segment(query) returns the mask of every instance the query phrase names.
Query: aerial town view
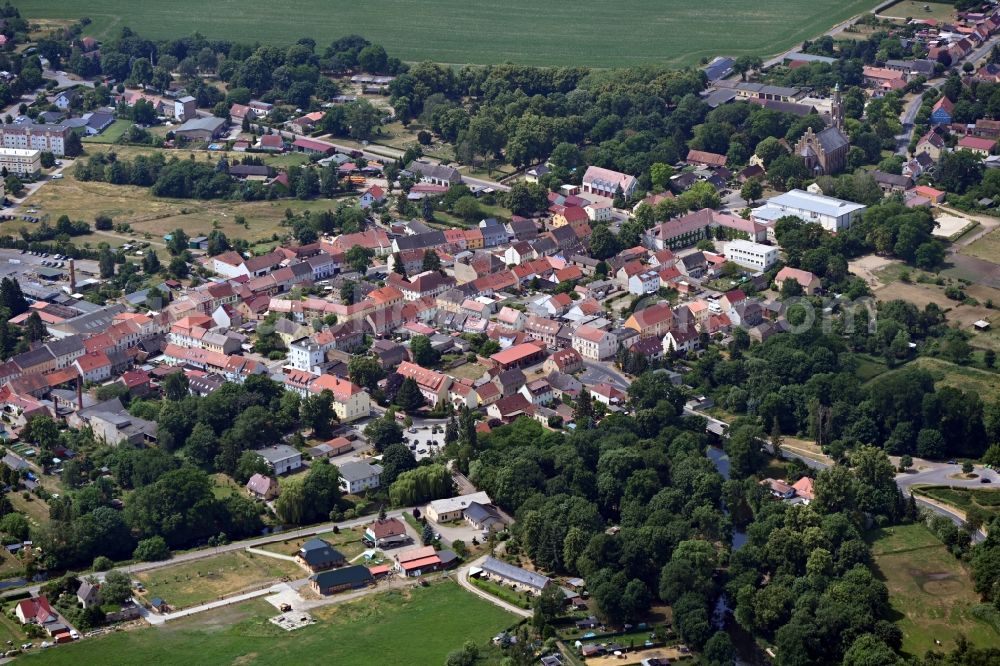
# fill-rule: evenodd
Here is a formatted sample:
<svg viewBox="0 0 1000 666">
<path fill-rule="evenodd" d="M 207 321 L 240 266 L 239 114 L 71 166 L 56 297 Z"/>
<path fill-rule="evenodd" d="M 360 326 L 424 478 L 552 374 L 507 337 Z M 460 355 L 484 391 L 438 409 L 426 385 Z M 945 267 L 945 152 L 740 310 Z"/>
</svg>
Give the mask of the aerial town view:
<svg viewBox="0 0 1000 666">
<path fill-rule="evenodd" d="M 120 0 L 15 0 L 0 9 L 0 664 L 92 666 L 373 666 L 1000 666 L 1000 0 L 676 0 L 471 2 L 467 0 L 132 2 Z"/>
</svg>

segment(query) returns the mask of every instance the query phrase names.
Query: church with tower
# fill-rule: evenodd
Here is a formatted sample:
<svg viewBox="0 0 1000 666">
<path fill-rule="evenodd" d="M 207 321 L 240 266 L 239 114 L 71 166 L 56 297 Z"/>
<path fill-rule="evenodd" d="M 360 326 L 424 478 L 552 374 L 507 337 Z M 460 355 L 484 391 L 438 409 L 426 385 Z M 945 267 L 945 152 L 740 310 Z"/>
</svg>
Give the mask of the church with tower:
<svg viewBox="0 0 1000 666">
<path fill-rule="evenodd" d="M 817 133 L 810 127 L 796 144 L 794 154 L 802 158 L 814 176 L 836 174 L 846 169 L 848 152 L 850 147 L 849 140 L 843 130 L 844 122 L 843 106 L 839 85 L 834 87 L 831 109 L 831 126 Z"/>
</svg>

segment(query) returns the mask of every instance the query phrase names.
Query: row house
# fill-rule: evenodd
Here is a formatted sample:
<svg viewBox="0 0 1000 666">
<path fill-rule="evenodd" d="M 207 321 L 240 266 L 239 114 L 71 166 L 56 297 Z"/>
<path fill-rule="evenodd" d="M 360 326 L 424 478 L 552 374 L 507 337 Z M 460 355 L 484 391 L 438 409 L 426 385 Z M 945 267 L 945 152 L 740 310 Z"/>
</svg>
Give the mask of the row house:
<svg viewBox="0 0 1000 666">
<path fill-rule="evenodd" d="M 472 282 L 476 295 L 482 295 L 491 296 L 500 291 L 515 289 L 519 287 L 519 282 L 517 277 L 512 270 L 504 270 L 489 275 L 478 278 Z"/>
<path fill-rule="evenodd" d="M 551 319 L 538 316 L 528 317 L 524 325 L 524 330 L 527 334 L 529 338 L 543 342 L 548 348 L 553 349 L 557 348 L 557 335 L 562 326 L 559 323 Z"/>
<path fill-rule="evenodd" d="M 408 280 L 395 273 L 390 274 L 387 282 L 401 292 L 405 301 L 415 301 L 428 296 L 433 297 L 446 291 L 456 285 L 455 279 L 435 271 L 427 271 L 416 275 Z"/>
<path fill-rule="evenodd" d="M 267 373 L 267 367 L 260 362 L 240 356 L 232 356 L 204 349 L 185 348 L 169 343 L 165 347 L 163 353 L 163 359 L 166 364 L 171 365 L 189 366 L 212 373 L 217 373 L 230 381 L 241 383 L 250 375 Z"/>
<path fill-rule="evenodd" d="M 393 249 L 392 243 L 386 232 L 380 229 L 371 229 L 365 231 L 341 235 L 331 240 L 325 239 L 321 240 L 321 247 L 323 251 L 331 255 L 344 255 L 353 247 L 358 246 L 373 250 L 376 256 L 384 257 L 392 253 Z"/>
</svg>

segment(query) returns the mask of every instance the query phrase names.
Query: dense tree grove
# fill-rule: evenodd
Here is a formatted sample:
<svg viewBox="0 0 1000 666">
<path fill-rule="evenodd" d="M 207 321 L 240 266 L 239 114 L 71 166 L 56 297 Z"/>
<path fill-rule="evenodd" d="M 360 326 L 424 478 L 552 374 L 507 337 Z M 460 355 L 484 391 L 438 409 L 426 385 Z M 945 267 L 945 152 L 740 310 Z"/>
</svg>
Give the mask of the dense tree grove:
<svg viewBox="0 0 1000 666">
<path fill-rule="evenodd" d="M 894 455 L 908 454 L 937 459 L 958 456 L 979 457 L 999 434 L 985 432 L 985 426 L 996 406 L 986 406 L 976 393 L 949 387 L 935 388 L 931 374 L 921 369 L 907 369 L 883 375 L 864 386 L 855 373 L 859 360 L 852 352 L 863 351 L 884 357 L 889 364 L 908 357 L 910 340 L 924 343 L 930 350 L 958 363 L 968 360 L 968 343 L 944 324 L 944 313 L 932 303 L 922 311 L 906 301 L 881 302 L 873 313 L 860 306 L 833 323 L 833 331 L 825 332 L 821 321 L 796 334 L 774 336 L 761 344 L 727 358 L 711 349 L 692 364 L 687 380 L 700 390 L 713 393 L 726 410 L 758 418 L 770 433 L 774 423 L 782 434 L 800 434 L 815 440 L 836 458 L 861 444 L 875 445 Z"/>
</svg>

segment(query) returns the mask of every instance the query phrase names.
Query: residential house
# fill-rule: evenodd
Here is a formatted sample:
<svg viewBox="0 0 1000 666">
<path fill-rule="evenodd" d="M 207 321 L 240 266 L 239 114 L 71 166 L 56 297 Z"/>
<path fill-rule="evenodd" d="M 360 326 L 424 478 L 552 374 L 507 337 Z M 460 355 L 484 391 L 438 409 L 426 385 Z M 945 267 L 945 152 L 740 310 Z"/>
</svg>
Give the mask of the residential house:
<svg viewBox="0 0 1000 666">
<path fill-rule="evenodd" d="M 385 198 L 385 194 L 382 188 L 377 185 L 373 185 L 366 190 L 360 197 L 359 204 L 362 209 L 367 209 L 377 203 L 382 203 Z"/>
<path fill-rule="evenodd" d="M 100 592 L 100 583 L 93 583 L 86 579 L 83 579 L 77 591 L 77 598 L 79 603 L 86 609 L 92 608 L 101 605 Z"/>
<path fill-rule="evenodd" d="M 22 624 L 36 624 L 39 626 L 44 627 L 58 621 L 58 617 L 51 607 L 46 596 L 42 595 L 25 599 L 17 603 L 15 607 L 15 615 Z"/>
<path fill-rule="evenodd" d="M 281 490 L 277 480 L 269 476 L 263 475 L 259 473 L 255 473 L 248 481 L 245 488 L 250 496 L 260 500 L 269 501 L 276 498 Z"/>
<path fill-rule="evenodd" d="M 778 290 L 782 289 L 786 280 L 794 280 L 799 283 L 803 293 L 807 295 L 814 295 L 821 287 L 821 280 L 810 272 L 790 267 L 784 267 L 775 275 L 775 285 Z"/>
<path fill-rule="evenodd" d="M 521 387 L 520 394 L 532 404 L 537 406 L 540 405 L 546 405 L 554 399 L 552 388 L 545 379 L 539 379 L 530 382 Z"/>
<path fill-rule="evenodd" d="M 557 351 L 550 355 L 543 364 L 542 368 L 546 374 L 550 374 L 554 372 L 569 374 L 574 373 L 583 369 L 583 358 L 578 351 L 572 348 L 565 348 Z"/>
<path fill-rule="evenodd" d="M 323 374 L 310 383 L 308 389 L 311 393 L 317 394 L 328 390 L 332 395 L 332 407 L 340 423 L 348 423 L 358 419 L 368 417 L 370 413 L 370 395 L 360 387 L 349 380 L 340 378 L 330 374 Z"/>
<path fill-rule="evenodd" d="M 585 359 L 600 361 L 610 359 L 617 353 L 617 338 L 610 332 L 586 324 L 579 326 L 573 333 L 571 346 Z"/>
<path fill-rule="evenodd" d="M 932 106 L 931 119 L 931 123 L 937 125 L 951 125 L 954 109 L 954 104 L 947 96 L 943 96 Z"/>
<path fill-rule="evenodd" d="M 431 521 L 438 524 L 444 524 L 463 519 L 465 510 L 473 503 L 484 505 L 492 505 L 492 501 L 486 492 L 481 491 L 475 493 L 443 499 L 433 500 L 425 507 L 424 514 Z"/>
<path fill-rule="evenodd" d="M 97 351 L 86 354 L 75 359 L 73 366 L 84 380 L 88 382 L 97 383 L 110 379 L 112 372 L 112 363 L 108 356 L 102 351 Z"/>
<path fill-rule="evenodd" d="M 314 538 L 303 543 L 296 553 L 295 558 L 300 565 L 314 572 L 340 567 L 346 565 L 346 558 L 327 541 L 318 538 Z"/>
<path fill-rule="evenodd" d="M 872 175 L 876 183 L 878 184 L 884 195 L 889 196 L 895 194 L 902 194 L 913 186 L 913 179 L 906 175 L 901 175 L 883 172 L 879 170 L 875 170 Z"/>
<path fill-rule="evenodd" d="M 256 452 L 265 462 L 275 475 L 279 475 L 292 472 L 302 467 L 302 461 L 301 454 L 297 449 L 285 444 L 279 444 L 256 450 Z"/>
<path fill-rule="evenodd" d="M 956 150 L 967 150 L 984 158 L 989 156 L 992 152 L 996 145 L 996 141 L 992 139 L 983 138 L 972 136 L 963 136 L 957 143 Z"/>
<path fill-rule="evenodd" d="M 404 523 L 396 518 L 385 518 L 374 522 L 366 526 L 364 538 L 369 546 L 382 549 L 394 547 L 407 543 L 411 540 L 406 531 Z"/>
<path fill-rule="evenodd" d="M 915 151 L 916 155 L 925 154 L 932 158 L 934 162 L 938 161 L 946 147 L 945 139 L 938 132 L 931 130 L 922 137 L 917 144 Z"/>
<path fill-rule="evenodd" d="M 362 461 L 355 461 L 345 463 L 339 466 L 341 490 L 349 494 L 357 494 L 380 487 L 380 480 L 383 469 L 380 465 L 372 464 Z"/>
<path fill-rule="evenodd" d="M 699 346 L 699 332 L 693 327 L 679 328 L 668 331 L 663 338 L 663 348 L 664 354 L 679 353 L 683 354 L 696 350 Z"/>
<path fill-rule="evenodd" d="M 447 400 L 448 392 L 452 379 L 448 376 L 438 372 L 424 368 L 408 361 L 402 361 L 395 371 L 405 378 L 411 378 L 415 380 L 422 394 L 429 405 L 434 406 L 439 403 Z"/>
<path fill-rule="evenodd" d="M 636 311 L 625 321 L 624 326 L 638 332 L 640 338 L 654 337 L 660 340 L 673 323 L 673 312 L 669 303 L 663 302 Z"/>
</svg>

